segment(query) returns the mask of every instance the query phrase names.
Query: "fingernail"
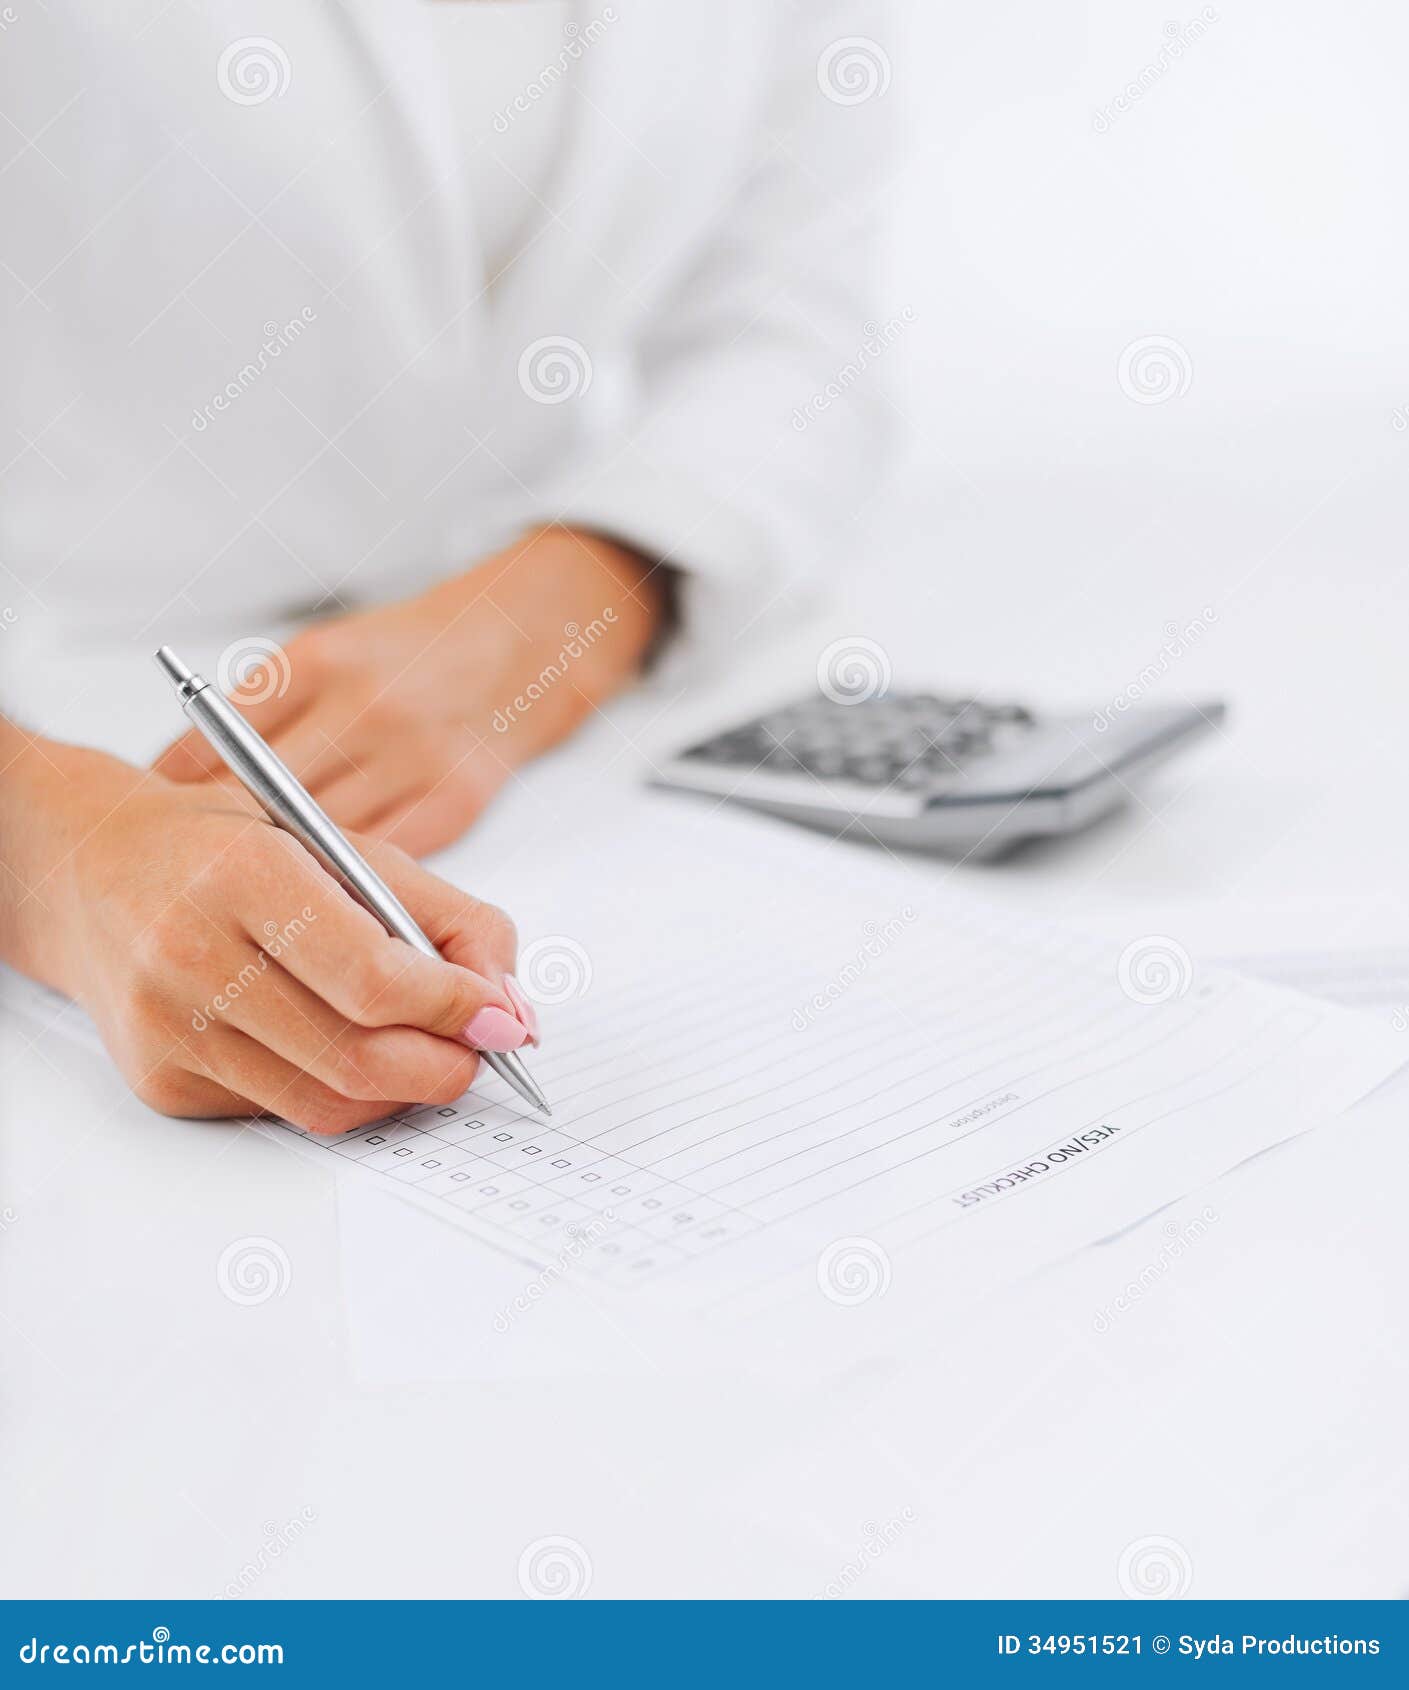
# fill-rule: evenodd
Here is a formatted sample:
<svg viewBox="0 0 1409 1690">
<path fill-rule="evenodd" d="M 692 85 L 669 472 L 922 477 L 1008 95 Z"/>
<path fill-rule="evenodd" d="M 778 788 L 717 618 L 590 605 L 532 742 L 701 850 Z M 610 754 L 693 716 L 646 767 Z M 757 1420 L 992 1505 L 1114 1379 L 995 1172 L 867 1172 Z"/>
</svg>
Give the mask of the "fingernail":
<svg viewBox="0 0 1409 1690">
<path fill-rule="evenodd" d="M 528 1030 L 529 1042 L 536 1048 L 540 1042 L 540 1025 L 536 1010 L 513 975 L 505 974 L 503 978 L 506 992 L 519 1019 Z"/>
<path fill-rule="evenodd" d="M 490 1005 L 476 1013 L 464 1030 L 463 1037 L 477 1049 L 498 1053 L 513 1051 L 520 1047 L 530 1035 L 522 1023 L 506 1011 Z"/>
</svg>

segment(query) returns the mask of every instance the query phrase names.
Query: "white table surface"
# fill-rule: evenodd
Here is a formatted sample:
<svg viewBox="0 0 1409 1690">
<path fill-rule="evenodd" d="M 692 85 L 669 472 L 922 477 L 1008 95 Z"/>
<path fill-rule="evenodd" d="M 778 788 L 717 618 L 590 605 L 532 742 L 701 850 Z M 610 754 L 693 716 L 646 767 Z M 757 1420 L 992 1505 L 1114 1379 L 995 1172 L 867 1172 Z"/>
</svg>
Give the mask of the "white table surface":
<svg viewBox="0 0 1409 1690">
<path fill-rule="evenodd" d="M 4 1354 L 0 1584 L 7 1595 L 217 1595 L 255 1563 L 257 1596 L 516 1595 L 519 1553 L 542 1536 L 572 1537 L 591 1559 L 593 1595 L 815 1595 L 862 1554 L 855 1595 L 1121 1595 L 1121 1552 L 1149 1537 L 1191 1596 L 1409 1594 L 1405 1543 L 1406 1144 L 1403 1077 L 1345 1117 L 1232 1173 L 1163 1215 L 913 1339 L 912 1353 L 852 1372 L 825 1391 L 739 1375 L 702 1383 L 652 1365 L 526 1380 L 496 1378 L 471 1357 L 393 1378 L 397 1303 L 416 1296 L 418 1266 L 400 1205 L 338 1198 L 332 1173 L 225 1126 L 165 1121 L 126 1096 L 105 1059 L 16 1017 L 0 1028 L 0 1253 L 0 1346 Z M 1406 813 L 1397 738 L 1404 702 L 1389 479 L 1333 518 L 1312 486 L 1223 500 L 1212 476 L 1194 503 L 1138 485 L 1009 485 L 957 477 L 904 509 L 903 538 L 873 545 L 828 621 L 711 696 L 633 699 L 507 801 L 524 815 L 585 779 L 633 782 L 645 764 L 619 733 L 657 748 L 693 722 L 809 675 L 824 638 L 857 632 L 884 644 L 899 678 L 1010 689 L 1046 702 L 1104 703 L 1155 654 L 1164 623 L 1217 607 L 1214 629 L 1173 666 L 1160 696 L 1230 696 L 1229 731 L 1142 789 L 1141 804 L 1079 841 L 994 868 L 915 865 L 1127 937 L 1165 931 L 1203 954 L 1400 944 L 1409 938 L 1400 864 Z M 170 708 L 154 678 L 149 692 L 119 681 L 127 711 L 114 723 L 98 689 L 41 712 L 74 733 L 150 748 L 170 726 Z M 230 1303 L 216 1282 L 220 1250 L 248 1235 L 278 1239 L 293 1269 L 285 1294 L 252 1308 Z M 1159 1256 L 1168 1228 L 1208 1213 L 1202 1236 L 1104 1331 L 1096 1316 Z M 477 1280 L 503 1267 L 471 1239 L 437 1228 L 434 1270 Z M 367 1261 L 382 1203 L 391 1247 L 375 1274 Z M 87 672 L 131 677 L 142 654 L 123 653 Z"/>
</svg>

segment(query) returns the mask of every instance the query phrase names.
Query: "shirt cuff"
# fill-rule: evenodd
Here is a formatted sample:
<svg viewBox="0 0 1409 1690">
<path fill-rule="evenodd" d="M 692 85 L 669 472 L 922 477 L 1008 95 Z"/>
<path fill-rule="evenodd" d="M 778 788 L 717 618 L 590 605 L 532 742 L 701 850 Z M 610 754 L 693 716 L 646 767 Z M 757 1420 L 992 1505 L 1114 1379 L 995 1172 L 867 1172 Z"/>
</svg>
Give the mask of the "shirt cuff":
<svg viewBox="0 0 1409 1690">
<path fill-rule="evenodd" d="M 806 598 L 801 567 L 766 514 L 748 509 L 744 502 L 722 498 L 686 472 L 632 454 L 581 475 L 553 501 L 556 522 L 597 532 L 676 572 L 677 626 L 653 665 L 657 677 L 676 682 L 699 679 L 721 670 L 739 649 L 783 616 L 794 620 Z"/>
</svg>

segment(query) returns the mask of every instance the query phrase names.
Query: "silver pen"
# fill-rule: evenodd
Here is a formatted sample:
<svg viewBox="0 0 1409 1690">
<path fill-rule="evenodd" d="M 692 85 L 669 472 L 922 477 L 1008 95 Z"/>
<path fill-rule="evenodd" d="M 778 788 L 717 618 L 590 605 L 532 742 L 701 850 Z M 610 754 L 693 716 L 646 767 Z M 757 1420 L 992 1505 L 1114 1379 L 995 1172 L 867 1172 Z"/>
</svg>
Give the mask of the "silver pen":
<svg viewBox="0 0 1409 1690">
<path fill-rule="evenodd" d="M 162 646 L 154 656 L 173 684 L 185 714 L 264 809 L 274 823 L 296 837 L 332 876 L 392 934 L 426 955 L 441 961 L 440 954 L 387 884 L 360 855 L 272 749 L 216 687 L 188 668 L 168 646 Z M 484 1062 L 537 1110 L 552 1115 L 545 1098 L 516 1053 L 479 1052 Z"/>
</svg>

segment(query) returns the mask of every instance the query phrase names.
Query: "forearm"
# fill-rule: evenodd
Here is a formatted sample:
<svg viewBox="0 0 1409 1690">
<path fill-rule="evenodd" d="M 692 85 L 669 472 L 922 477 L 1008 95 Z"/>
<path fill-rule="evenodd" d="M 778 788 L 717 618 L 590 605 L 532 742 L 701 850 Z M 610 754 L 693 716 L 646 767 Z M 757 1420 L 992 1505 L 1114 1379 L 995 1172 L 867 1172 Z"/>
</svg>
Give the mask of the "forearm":
<svg viewBox="0 0 1409 1690">
<path fill-rule="evenodd" d="M 0 716 L 0 959 L 57 989 L 70 990 L 62 940 L 68 889 L 68 869 L 77 847 L 100 821 L 148 776 L 108 755 L 36 736 Z"/>
</svg>

